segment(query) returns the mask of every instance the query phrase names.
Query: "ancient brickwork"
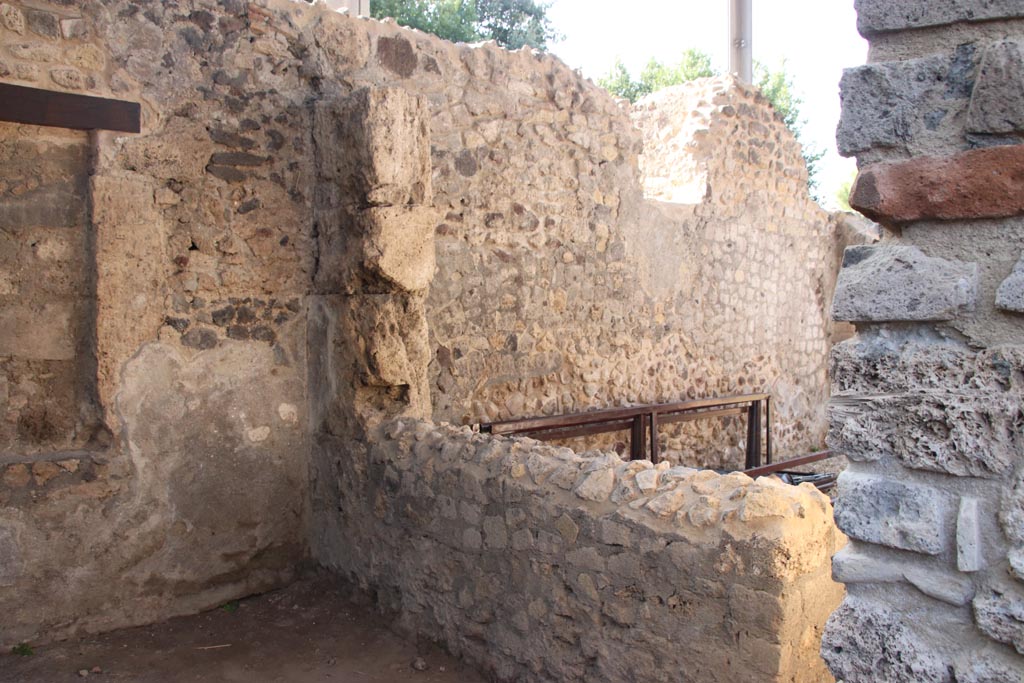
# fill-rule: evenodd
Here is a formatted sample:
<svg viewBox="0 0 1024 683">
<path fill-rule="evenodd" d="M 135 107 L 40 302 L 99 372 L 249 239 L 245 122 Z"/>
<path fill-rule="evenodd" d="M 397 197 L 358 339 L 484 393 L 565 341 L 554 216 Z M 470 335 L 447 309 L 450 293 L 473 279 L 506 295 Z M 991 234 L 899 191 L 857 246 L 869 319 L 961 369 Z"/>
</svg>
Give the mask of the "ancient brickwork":
<svg viewBox="0 0 1024 683">
<path fill-rule="evenodd" d="M 1009 197 L 1019 191 L 1020 115 L 1024 66 L 1018 57 L 1023 15 L 1018 3 L 860 1 L 860 30 L 872 41 L 872 64 L 846 71 L 842 84 L 843 118 L 839 128 L 840 148 L 857 156 L 862 169 L 851 202 L 892 229 L 878 246 L 848 248 L 834 299 L 835 318 L 856 323 L 858 336 L 838 346 L 832 357 L 833 385 L 829 442 L 853 462 L 841 478 L 835 521 L 853 540 L 834 560 L 834 576 L 847 585 L 848 597 L 829 623 L 821 652 L 837 677 L 852 683 L 882 680 L 975 683 L 1024 679 L 1024 518 L 1020 515 L 1024 454 L 1024 355 L 1018 262 L 1024 249 L 1024 230 L 1019 203 Z"/>
<path fill-rule="evenodd" d="M 829 500 L 808 484 L 796 489 L 776 481 L 644 462 L 623 462 L 616 454 L 578 453 L 525 440 L 510 440 L 408 419 L 384 424 L 366 449 L 350 450 L 334 470 L 344 501 L 326 529 L 324 561 L 377 592 L 383 606 L 399 615 L 398 624 L 412 632 L 441 638 L 449 648 L 501 681 L 677 681 L 683 671 L 687 680 L 733 682 L 789 681 L 815 683 L 829 678 L 812 645 L 843 591 L 829 576 L 828 556 L 842 541 L 832 522 Z"/>
</svg>

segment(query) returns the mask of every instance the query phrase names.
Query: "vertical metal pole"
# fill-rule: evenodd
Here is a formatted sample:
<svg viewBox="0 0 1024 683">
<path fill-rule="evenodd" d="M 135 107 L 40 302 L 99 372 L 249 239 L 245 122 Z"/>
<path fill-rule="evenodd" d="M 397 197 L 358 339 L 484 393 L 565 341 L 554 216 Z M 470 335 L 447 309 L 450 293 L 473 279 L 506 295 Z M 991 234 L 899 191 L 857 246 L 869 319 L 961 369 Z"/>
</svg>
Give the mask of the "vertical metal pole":
<svg viewBox="0 0 1024 683">
<path fill-rule="evenodd" d="M 639 460 L 644 459 L 645 453 L 645 424 L 644 416 L 638 415 L 633 420 L 630 438 L 630 460 Z"/>
<path fill-rule="evenodd" d="M 651 462 L 656 465 L 660 460 L 658 438 L 657 432 L 658 426 L 657 413 L 652 411 L 650 415 L 650 427 L 651 449 Z"/>
<path fill-rule="evenodd" d="M 748 409 L 747 422 L 747 441 L 746 448 L 745 469 L 750 469 L 761 465 L 761 403 L 759 400 L 751 403 Z"/>
<path fill-rule="evenodd" d="M 772 464 L 773 460 L 772 445 L 772 430 L 771 407 L 771 400 L 770 396 L 765 400 L 766 444 L 766 464 Z"/>
<path fill-rule="evenodd" d="M 752 35 L 752 0 L 730 0 L 731 45 L 730 50 L 730 72 L 737 76 L 741 81 L 748 84 L 753 82 Z"/>
</svg>

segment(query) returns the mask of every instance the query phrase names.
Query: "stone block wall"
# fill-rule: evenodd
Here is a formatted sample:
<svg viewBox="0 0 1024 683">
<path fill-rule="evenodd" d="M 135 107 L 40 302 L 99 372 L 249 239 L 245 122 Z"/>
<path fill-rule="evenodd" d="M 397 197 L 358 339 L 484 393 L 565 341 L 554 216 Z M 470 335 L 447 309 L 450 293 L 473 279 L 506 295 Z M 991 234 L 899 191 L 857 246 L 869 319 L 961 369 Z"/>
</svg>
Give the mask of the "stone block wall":
<svg viewBox="0 0 1024 683">
<path fill-rule="evenodd" d="M 836 677 L 852 683 L 882 680 L 975 683 L 1024 679 L 1024 568 L 1022 557 L 1021 478 L 1024 474 L 1023 320 L 1016 302 L 1024 237 L 1019 198 L 1024 66 L 1018 58 L 1024 15 L 1018 3 L 858 1 L 860 31 L 871 41 L 870 64 L 848 70 L 842 81 L 843 116 L 837 133 L 842 151 L 856 156 L 861 170 L 850 203 L 888 228 L 880 245 L 847 249 L 833 305 L 835 318 L 855 323 L 858 334 L 833 352 L 829 443 L 852 461 L 841 478 L 835 520 L 852 541 L 834 560 L 834 577 L 846 584 L 848 596 L 829 624 L 821 651 Z"/>
<path fill-rule="evenodd" d="M 398 615 L 397 623 L 410 632 L 437 639 L 499 681 L 628 681 L 817 682 L 830 679 L 815 651 L 825 620 L 843 593 L 830 577 L 828 557 L 841 543 L 827 498 L 808 484 L 798 488 L 775 481 L 644 462 L 624 462 L 615 454 L 579 453 L 534 442 L 475 434 L 471 430 L 406 419 L 383 424 L 363 448 L 353 449 L 329 436 L 322 445 L 346 452 L 331 471 L 341 490 L 330 526 L 320 529 L 322 561 L 377 593 L 382 607 Z"/>
</svg>

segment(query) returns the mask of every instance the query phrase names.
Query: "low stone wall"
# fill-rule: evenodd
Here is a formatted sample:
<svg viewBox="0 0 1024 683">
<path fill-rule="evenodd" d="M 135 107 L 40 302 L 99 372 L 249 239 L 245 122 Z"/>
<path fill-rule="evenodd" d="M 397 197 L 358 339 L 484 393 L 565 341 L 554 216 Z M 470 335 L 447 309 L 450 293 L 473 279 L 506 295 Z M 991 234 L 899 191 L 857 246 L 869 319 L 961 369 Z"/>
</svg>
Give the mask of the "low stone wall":
<svg viewBox="0 0 1024 683">
<path fill-rule="evenodd" d="M 320 473 L 321 485 L 330 490 L 331 515 L 315 542 L 320 560 L 377 593 L 382 607 L 399 614 L 399 623 L 413 632 L 437 640 L 502 681 L 751 681 L 820 681 L 830 679 L 817 652 L 824 621 L 842 597 L 841 587 L 830 579 L 829 558 L 843 540 L 834 525 L 828 499 L 808 485 L 796 488 L 775 481 L 639 462 L 622 462 L 615 454 L 579 454 L 526 439 L 507 439 L 405 418 L 381 426 L 368 445 L 356 447 L 324 435 L 319 448 L 331 453 L 332 471 Z"/>
</svg>

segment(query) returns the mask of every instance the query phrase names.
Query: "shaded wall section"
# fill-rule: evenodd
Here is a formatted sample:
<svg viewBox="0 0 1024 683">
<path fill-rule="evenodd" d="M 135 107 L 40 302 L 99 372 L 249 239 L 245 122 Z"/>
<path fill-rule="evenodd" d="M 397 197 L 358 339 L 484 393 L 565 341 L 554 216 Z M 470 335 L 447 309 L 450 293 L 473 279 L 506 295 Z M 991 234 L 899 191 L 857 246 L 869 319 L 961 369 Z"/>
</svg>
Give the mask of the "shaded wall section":
<svg viewBox="0 0 1024 683">
<path fill-rule="evenodd" d="M 856 324 L 857 335 L 834 349 L 829 443 L 853 462 L 840 478 L 836 522 L 853 540 L 834 560 L 834 575 L 847 585 L 848 597 L 830 621 L 821 652 L 838 678 L 854 683 L 880 680 L 973 683 L 1024 679 L 1024 519 L 1021 514 L 1024 470 L 1024 353 L 1019 260 L 1024 250 L 1024 222 L 1014 197 L 1020 189 L 1022 68 L 1022 13 L 1018 2 L 930 2 L 859 1 L 859 29 L 871 41 L 870 64 L 846 70 L 842 83 L 843 116 L 837 133 L 841 151 L 857 157 L 860 170 L 850 203 L 888 228 L 879 246 L 847 249 L 833 305 L 835 318 Z"/>
</svg>

